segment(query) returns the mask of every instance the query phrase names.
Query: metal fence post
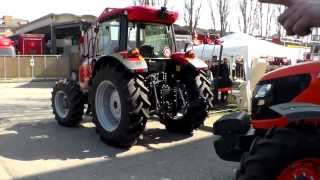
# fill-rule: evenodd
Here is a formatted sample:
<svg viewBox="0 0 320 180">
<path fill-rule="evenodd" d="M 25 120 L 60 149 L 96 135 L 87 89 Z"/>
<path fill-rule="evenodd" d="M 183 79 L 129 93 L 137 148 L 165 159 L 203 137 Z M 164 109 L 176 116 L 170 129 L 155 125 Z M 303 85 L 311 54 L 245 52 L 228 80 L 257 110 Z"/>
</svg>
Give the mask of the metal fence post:
<svg viewBox="0 0 320 180">
<path fill-rule="evenodd" d="M 32 75 L 32 79 L 34 79 L 34 66 L 31 65 Z M 32 58 L 34 62 L 34 57 L 32 56 L 31 55 L 31 60 Z"/>
<path fill-rule="evenodd" d="M 47 56 L 45 54 L 44 59 L 44 67 L 46 71 L 47 68 Z"/>
<path fill-rule="evenodd" d="M 17 58 L 18 64 L 18 79 L 22 78 L 21 77 L 21 73 L 20 62 L 20 56 L 16 56 L 19 58 Z"/>
<path fill-rule="evenodd" d="M 7 57 L 3 56 L 3 60 L 4 72 L 4 78 L 6 81 L 7 77 L 6 66 L 6 58 Z"/>
</svg>

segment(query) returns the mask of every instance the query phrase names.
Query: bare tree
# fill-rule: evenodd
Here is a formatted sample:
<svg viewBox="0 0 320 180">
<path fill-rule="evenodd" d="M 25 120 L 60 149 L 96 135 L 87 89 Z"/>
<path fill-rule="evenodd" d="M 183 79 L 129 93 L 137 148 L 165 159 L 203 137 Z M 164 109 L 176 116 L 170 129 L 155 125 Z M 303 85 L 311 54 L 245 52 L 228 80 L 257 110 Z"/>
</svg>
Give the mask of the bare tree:
<svg viewBox="0 0 320 180">
<path fill-rule="evenodd" d="M 208 0 L 208 4 L 210 9 L 210 16 L 212 23 L 212 27 L 215 31 L 216 29 L 216 21 L 214 12 L 215 12 L 212 2 L 212 0 Z"/>
<path fill-rule="evenodd" d="M 242 29 L 244 33 L 248 33 L 250 34 L 254 31 L 255 27 L 255 23 L 256 19 L 254 18 L 257 14 L 257 9 L 255 1 L 251 0 L 240 0 L 239 5 L 241 15 L 242 19 L 243 27 Z"/>
<path fill-rule="evenodd" d="M 222 37 L 226 32 L 228 25 L 228 17 L 230 13 L 230 4 L 229 0 L 217 0 L 216 3 L 219 15 L 220 25 L 220 33 Z"/>
<path fill-rule="evenodd" d="M 242 29 L 244 33 L 247 33 L 248 27 L 247 9 L 248 7 L 248 0 L 241 0 L 239 3 L 240 10 L 242 17 L 243 24 L 243 28 Z"/>
<path fill-rule="evenodd" d="M 264 15 L 263 11 L 263 7 L 262 3 L 258 3 L 259 17 L 259 25 L 260 29 L 259 27 L 260 31 L 260 36 L 263 37 L 263 19 Z"/>
<path fill-rule="evenodd" d="M 260 31 L 260 21 L 258 17 L 259 17 L 259 5 L 260 3 L 256 1 L 256 2 L 252 4 L 253 10 L 252 12 L 251 25 L 250 33 L 253 34 L 253 32 Z"/>
<path fill-rule="evenodd" d="M 270 20 L 271 8 L 270 4 L 267 4 L 266 19 L 265 32 L 265 36 L 268 37 L 268 30 L 271 19 Z"/>
<path fill-rule="evenodd" d="M 198 25 L 200 17 L 200 12 L 202 5 L 202 0 L 201 0 L 199 5 L 197 6 L 195 2 L 195 0 L 186 0 L 185 3 L 184 16 L 184 20 L 188 27 L 188 30 L 190 34 L 193 34 L 195 31 Z"/>
<path fill-rule="evenodd" d="M 276 21 L 278 20 L 275 20 L 277 25 L 276 28 L 277 34 L 279 38 L 281 38 L 283 33 L 283 29 L 284 30 L 279 22 Z M 276 7 L 276 13 L 275 17 L 276 17 L 282 13 L 284 9 L 284 7 L 279 5 Z"/>
</svg>

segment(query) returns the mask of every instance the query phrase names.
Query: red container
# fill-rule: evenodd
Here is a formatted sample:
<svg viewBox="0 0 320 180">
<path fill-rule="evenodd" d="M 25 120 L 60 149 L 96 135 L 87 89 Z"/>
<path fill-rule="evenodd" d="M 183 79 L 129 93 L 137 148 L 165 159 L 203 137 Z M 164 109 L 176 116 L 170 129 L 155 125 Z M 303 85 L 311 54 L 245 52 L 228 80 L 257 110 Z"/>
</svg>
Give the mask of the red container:
<svg viewBox="0 0 320 180">
<path fill-rule="evenodd" d="M 19 54 L 24 55 L 43 55 L 44 53 L 44 37 L 46 37 L 42 34 L 23 34 L 19 36 L 18 41 L 17 48 L 19 52 Z"/>
</svg>

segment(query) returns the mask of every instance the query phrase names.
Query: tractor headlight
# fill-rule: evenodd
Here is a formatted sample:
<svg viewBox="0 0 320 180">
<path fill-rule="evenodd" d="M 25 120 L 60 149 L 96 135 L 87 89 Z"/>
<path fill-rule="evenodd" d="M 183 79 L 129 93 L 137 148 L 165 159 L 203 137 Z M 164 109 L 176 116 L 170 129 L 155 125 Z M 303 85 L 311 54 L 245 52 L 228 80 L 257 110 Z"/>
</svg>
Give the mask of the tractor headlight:
<svg viewBox="0 0 320 180">
<path fill-rule="evenodd" d="M 271 90 L 272 86 L 272 84 L 263 84 L 261 85 L 257 85 L 256 87 L 256 91 L 254 97 L 257 98 L 264 98 L 268 95 Z"/>
<path fill-rule="evenodd" d="M 260 84 L 262 85 L 257 85 L 256 88 L 254 95 L 255 96 L 253 96 L 256 101 L 256 103 L 258 106 L 262 106 L 267 104 L 268 100 L 269 102 L 270 100 L 269 96 L 271 96 L 272 84 Z"/>
</svg>

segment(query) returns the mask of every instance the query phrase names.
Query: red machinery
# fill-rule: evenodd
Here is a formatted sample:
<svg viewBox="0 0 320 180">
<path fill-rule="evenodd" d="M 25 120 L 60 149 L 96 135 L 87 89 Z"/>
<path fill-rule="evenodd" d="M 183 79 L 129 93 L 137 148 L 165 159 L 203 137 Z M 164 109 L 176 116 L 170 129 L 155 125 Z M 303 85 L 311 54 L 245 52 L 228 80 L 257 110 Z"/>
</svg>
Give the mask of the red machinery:
<svg viewBox="0 0 320 180">
<path fill-rule="evenodd" d="M 13 42 L 11 39 L 4 37 L 0 37 L 0 56 L 7 55 L 15 55 L 14 43 Z"/>
<path fill-rule="evenodd" d="M 214 134 L 221 136 L 214 143 L 217 154 L 224 160 L 241 162 L 240 168 L 237 174 L 237 180 L 244 180 L 259 179 L 266 180 L 294 180 L 298 179 L 311 180 L 319 180 L 320 174 L 320 120 L 320 62 L 309 62 L 278 69 L 267 74 L 260 80 L 256 87 L 252 97 L 252 112 L 250 116 L 242 112 L 227 115 L 217 121 L 214 125 Z"/>
<path fill-rule="evenodd" d="M 20 34 L 16 40 L 15 39 L 17 49 L 19 54 L 24 55 L 40 55 L 44 54 L 44 47 L 45 41 L 44 43 L 45 37 L 43 34 Z"/>
<path fill-rule="evenodd" d="M 88 115 L 93 115 L 93 121 L 102 140 L 116 146 L 129 147 L 136 143 L 143 131 L 150 116 L 157 118 L 171 131 L 190 134 L 203 123 L 207 115 L 207 108 L 212 98 L 212 93 L 210 89 L 210 83 L 205 76 L 205 72 L 208 68 L 207 64 L 195 56 L 194 51 L 176 52 L 175 36 L 173 26 L 178 14 L 165 8 L 157 9 L 149 7 L 133 6 L 126 8 L 107 8 L 98 19 L 97 23 L 93 27 L 88 27 L 80 42 L 81 57 L 83 62 L 79 69 L 79 79 L 68 79 L 58 82 L 53 89 L 52 98 L 52 106 L 57 122 L 64 126 L 77 126 L 81 122 L 85 103 L 88 107 Z"/>
</svg>

